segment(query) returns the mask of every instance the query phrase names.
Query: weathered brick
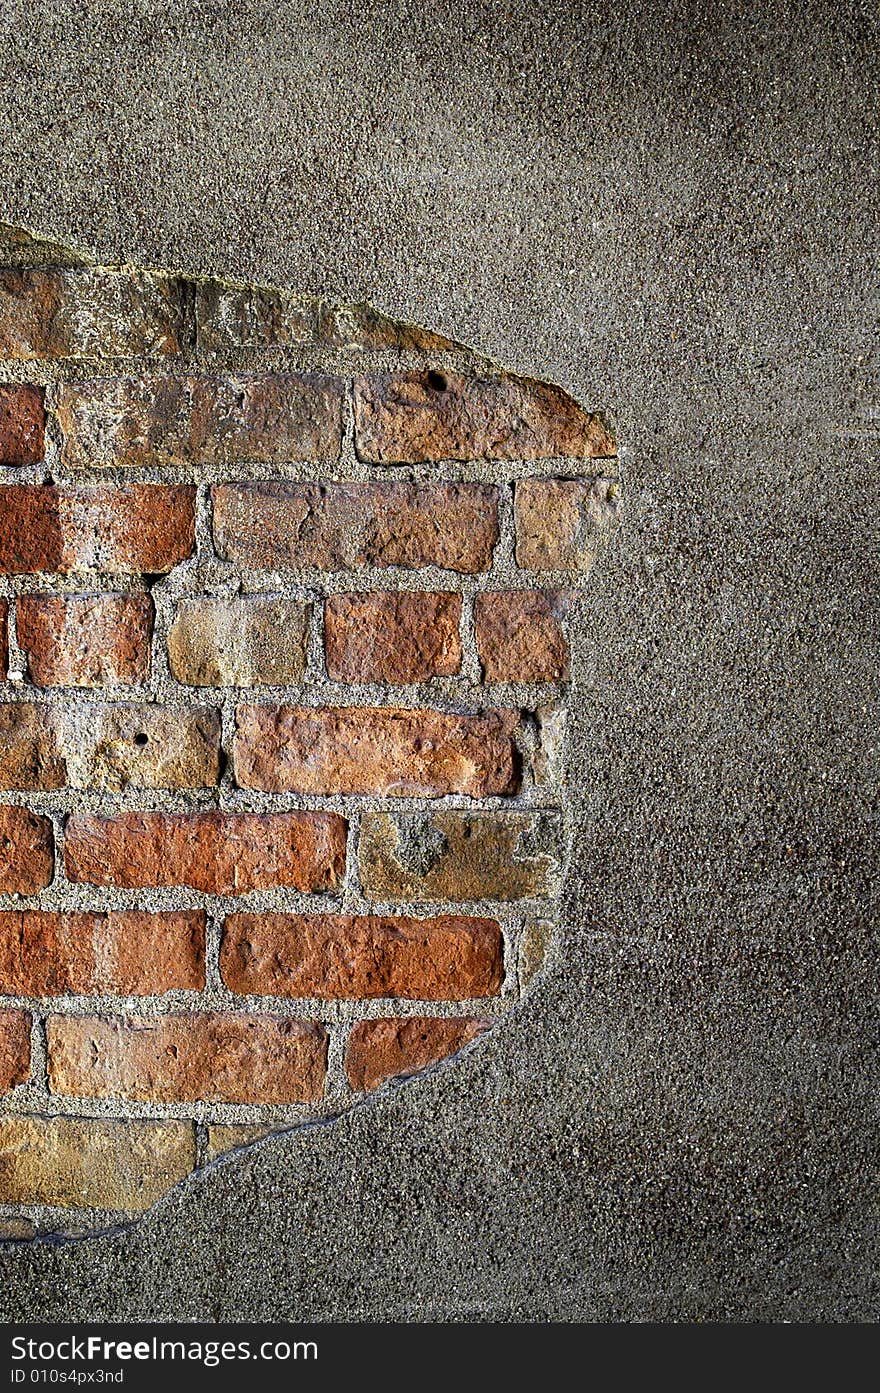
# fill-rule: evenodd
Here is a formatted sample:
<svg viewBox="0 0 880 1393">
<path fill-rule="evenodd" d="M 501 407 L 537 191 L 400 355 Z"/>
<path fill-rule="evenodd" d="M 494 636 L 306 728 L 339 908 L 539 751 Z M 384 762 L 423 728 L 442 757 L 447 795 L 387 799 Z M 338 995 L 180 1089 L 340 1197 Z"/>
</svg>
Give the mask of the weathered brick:
<svg viewBox="0 0 880 1393">
<path fill-rule="evenodd" d="M 599 550 L 605 545 L 616 522 L 619 510 L 619 486 L 614 480 L 602 478 L 593 480 L 528 479 L 517 482 L 515 490 L 516 536 L 516 560 L 520 567 L 537 571 L 552 570 L 588 574 Z"/>
<path fill-rule="evenodd" d="M 345 819 L 331 813 L 303 812 L 260 814 L 215 811 L 177 814 L 127 812 L 111 818 L 79 813 L 72 816 L 66 828 L 64 856 L 68 878 L 99 885 L 116 885 L 129 888 L 189 886 L 208 894 L 235 895 L 284 885 L 306 892 L 331 890 L 341 882 L 345 869 L 347 825 Z"/>
<path fill-rule="evenodd" d="M 298 682 L 305 671 L 310 607 L 300 601 L 272 594 L 254 594 L 227 598 L 201 597 L 181 601 L 168 636 L 168 650 L 171 673 L 181 683 L 193 686 L 228 686 L 285 685 Z"/>
<path fill-rule="evenodd" d="M 64 437 L 62 459 L 69 468 L 202 464 L 217 465 L 246 460 L 264 463 L 310 460 L 335 461 L 340 455 L 342 386 L 338 379 L 313 375 L 242 373 L 233 378 L 194 376 L 185 378 L 107 379 L 64 385 L 59 390 L 57 413 Z"/>
<path fill-rule="evenodd" d="M 153 1102 L 212 1102 L 275 1105 L 316 1101 L 323 1093 L 327 1048 L 327 1031 L 318 1023 L 262 1015 L 186 1013 L 156 1017 L 49 1017 L 47 1024 L 48 1082 L 53 1093 L 78 1097 L 121 1098 Z"/>
<path fill-rule="evenodd" d="M 0 598 L 0 679 L 6 681 L 8 674 L 8 661 L 9 657 L 8 638 L 8 616 L 9 610 L 8 601 Z"/>
<path fill-rule="evenodd" d="M 127 272 L 90 268 L 79 270 L 40 269 L 24 270 L 0 270 L 0 359 L 15 360 L 169 355 L 179 353 L 181 324 L 181 287 L 179 281 L 146 272 Z"/>
<path fill-rule="evenodd" d="M 214 538 L 223 558 L 242 565 L 273 570 L 316 567 L 329 570 L 355 570 L 367 567 L 399 567 L 411 569 L 430 565 L 467 574 L 488 570 L 499 534 L 497 490 L 485 484 L 381 482 L 331 484 L 268 482 L 220 485 L 212 490 Z"/>
<path fill-rule="evenodd" d="M 60 747 L 52 713 L 38 704 L 17 702 L 0 704 L 0 788 L 7 790 L 33 791 L 58 789 L 64 787 L 66 780 L 66 766 Z"/>
<path fill-rule="evenodd" d="M 518 711 L 491 711 L 473 715 L 393 708 L 308 708 L 265 706 L 239 706 L 234 744 L 235 778 L 241 787 L 277 792 L 320 794 L 370 794 L 427 797 L 456 793 L 478 798 L 515 793 L 519 785 L 518 755 L 512 736 L 519 723 Z"/>
<path fill-rule="evenodd" d="M 43 389 L 34 386 L 18 384 L 0 384 L 0 466 L 21 466 L 39 463 L 44 459 L 44 436 L 45 414 Z"/>
<path fill-rule="evenodd" d="M 476 644 L 485 679 L 494 682 L 553 682 L 568 677 L 568 645 L 563 627 L 571 599 L 565 592 L 526 591 L 491 591 L 478 595 L 475 600 Z"/>
<path fill-rule="evenodd" d="M 461 596 L 447 593 L 379 592 L 367 594 L 340 594 L 329 596 L 325 604 L 325 649 L 328 674 L 332 679 L 352 683 L 418 683 L 460 672 L 462 654 L 459 634 Z"/>
<path fill-rule="evenodd" d="M 22 807 L 2 806 L 0 810 L 0 894 L 34 895 L 51 881 L 54 867 L 54 841 L 51 821 Z"/>
<path fill-rule="evenodd" d="M 0 489 L 0 574 L 68 573 L 90 571 L 112 574 L 165 574 L 192 554 L 195 546 L 195 488 L 185 486 L 134 485 L 123 487 L 108 486 L 57 489 L 53 486 L 10 485 Z"/>
<path fill-rule="evenodd" d="M 0 1203 L 54 1205 L 79 1208 L 87 1207 L 135 1213 L 146 1210 L 189 1173 L 196 1165 L 194 1126 L 190 1123 L 174 1121 L 114 1120 L 65 1117 L 9 1116 L 0 1119 Z"/>
<path fill-rule="evenodd" d="M 445 810 L 426 815 L 396 814 L 373 812 L 363 814 L 358 849 L 360 881 L 367 897 L 375 901 L 509 901 L 558 894 L 562 857 L 562 828 L 558 813 L 464 812 Z"/>
<path fill-rule="evenodd" d="M 350 1032 L 346 1053 L 346 1070 L 351 1087 L 358 1092 L 371 1091 L 390 1078 L 412 1075 L 458 1052 L 469 1042 L 489 1027 L 489 1022 L 472 1018 L 403 1017 L 366 1020 L 356 1023 Z"/>
<path fill-rule="evenodd" d="M 58 716 L 67 768 L 67 782 L 70 787 L 116 792 L 131 788 L 193 789 L 217 786 L 220 776 L 221 714 L 212 708 L 186 708 L 178 710 L 146 703 L 127 703 L 108 706 L 82 705 Z"/>
<path fill-rule="evenodd" d="M 174 990 L 202 990 L 205 982 L 205 914 L 201 911 L 155 913 L 128 911 L 58 913 L 32 910 L 0 912 L 0 993 L 33 997 L 61 996 L 70 993 L 85 995 L 158 995 Z"/>
<path fill-rule="evenodd" d="M 153 624 L 153 601 L 148 594 L 66 595 L 27 595 L 17 600 L 17 626 L 18 640 L 26 655 L 30 680 L 40 687 L 68 686 L 97 687 L 112 684 L 137 684 L 146 681 L 150 667 L 150 646 Z"/>
<path fill-rule="evenodd" d="M 501 929 L 494 919 L 445 916 L 424 920 L 405 917 L 236 913 L 226 917 L 220 956 L 221 975 L 226 986 L 235 993 L 301 998 L 354 999 L 393 997 L 421 1000 L 463 1000 L 497 995 L 501 988 L 503 953 Z"/>
<path fill-rule="evenodd" d="M 317 303 L 281 290 L 226 285 L 216 281 L 203 281 L 196 288 L 197 347 L 200 354 L 224 356 L 238 349 L 259 349 L 282 348 L 315 341 Z"/>
<path fill-rule="evenodd" d="M 274 1127 L 257 1124 L 214 1124 L 207 1127 L 207 1142 L 205 1159 L 209 1162 L 224 1154 L 265 1138 L 273 1133 Z"/>
<path fill-rule="evenodd" d="M 21 1010 L 0 1010 L 0 1094 L 6 1093 L 29 1079 L 31 1070 L 31 1014 Z"/>
<path fill-rule="evenodd" d="M 333 306 L 322 303 L 318 314 L 317 339 L 320 344 L 349 350 L 417 352 L 444 352 L 454 350 L 458 345 L 443 336 L 415 325 L 397 322 L 366 304 Z"/>
<path fill-rule="evenodd" d="M 614 441 L 601 417 L 587 412 L 562 390 L 552 384 L 506 375 L 489 379 L 431 370 L 357 377 L 355 384 L 355 439 L 359 458 L 372 463 L 412 463 L 480 459 L 540 459 L 558 456 L 588 457 L 616 455 Z"/>
</svg>

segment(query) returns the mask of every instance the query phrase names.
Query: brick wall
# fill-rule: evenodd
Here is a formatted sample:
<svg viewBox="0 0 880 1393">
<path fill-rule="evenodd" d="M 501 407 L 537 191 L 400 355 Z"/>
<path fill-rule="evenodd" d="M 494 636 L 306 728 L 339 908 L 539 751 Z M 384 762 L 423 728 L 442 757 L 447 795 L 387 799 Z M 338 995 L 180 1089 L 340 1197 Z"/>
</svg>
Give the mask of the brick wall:
<svg viewBox="0 0 880 1393">
<path fill-rule="evenodd" d="M 514 1003 L 545 954 L 565 866 L 564 713 L 570 674 L 568 626 L 577 591 L 617 514 L 616 450 L 606 425 L 554 386 L 508 375 L 438 335 L 394 323 L 363 307 L 335 307 L 283 293 L 135 271 L 45 264 L 23 252 L 0 276 L 0 940 L 0 1231 L 12 1236 L 85 1230 L 143 1210 L 182 1177 L 230 1148 L 311 1117 L 335 1114 L 389 1080 L 409 1075 L 460 1051 Z"/>
</svg>

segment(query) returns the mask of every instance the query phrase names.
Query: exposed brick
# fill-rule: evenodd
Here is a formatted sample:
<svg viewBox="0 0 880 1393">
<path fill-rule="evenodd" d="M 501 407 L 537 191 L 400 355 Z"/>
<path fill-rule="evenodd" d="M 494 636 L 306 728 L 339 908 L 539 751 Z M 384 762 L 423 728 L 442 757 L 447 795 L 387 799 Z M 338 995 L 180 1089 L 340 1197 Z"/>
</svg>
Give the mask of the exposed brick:
<svg viewBox="0 0 880 1393">
<path fill-rule="evenodd" d="M 52 713 L 33 703 L 0 703 L 0 789 L 27 791 L 52 790 L 64 787 L 66 780 L 66 766 L 60 749 Z"/>
<path fill-rule="evenodd" d="M 415 325 L 397 322 L 366 304 L 333 306 L 322 304 L 318 315 L 317 338 L 322 345 L 350 350 L 418 352 L 444 352 L 454 350 L 458 345 L 443 336 Z"/>
<path fill-rule="evenodd" d="M 331 890 L 344 876 L 347 828 L 346 820 L 334 814 L 317 812 L 259 814 L 212 811 L 176 814 L 127 812 L 111 818 L 79 813 L 71 817 L 65 834 L 65 867 L 69 879 L 100 885 L 115 885 L 131 888 L 186 885 L 209 894 L 234 895 L 286 885 L 304 892 Z"/>
<path fill-rule="evenodd" d="M 390 1078 L 412 1075 L 458 1052 L 470 1041 L 489 1027 L 489 1022 L 473 1018 L 404 1017 L 366 1020 L 356 1023 L 350 1032 L 346 1053 L 346 1070 L 351 1087 L 358 1092 L 371 1091 Z"/>
<path fill-rule="evenodd" d="M 0 574 L 26 574 L 95 571 L 110 574 L 164 574 L 192 554 L 195 544 L 195 488 L 136 484 L 124 487 L 107 486 L 61 489 L 50 486 L 10 485 L 0 489 Z"/>
<path fill-rule="evenodd" d="M 23 1010 L 0 1010 L 0 1094 L 6 1093 L 29 1079 L 31 1070 L 31 1015 Z"/>
<path fill-rule="evenodd" d="M 396 708 L 308 708 L 265 706 L 239 706 L 234 744 L 235 776 L 239 786 L 267 791 L 318 794 L 371 794 L 428 797 L 457 793 L 479 798 L 516 793 L 519 783 L 517 751 L 512 736 L 519 723 L 518 711 L 491 711 L 473 715 L 459 715 L 430 710 L 407 710 Z"/>
<path fill-rule="evenodd" d="M 67 767 L 67 781 L 70 787 L 117 792 L 132 788 L 194 789 L 217 786 L 220 776 L 221 714 L 212 708 L 187 708 L 179 710 L 147 703 L 128 703 L 109 706 L 77 705 L 59 718 Z"/>
<path fill-rule="evenodd" d="M 0 384 L 0 466 L 21 466 L 39 463 L 44 459 L 44 436 L 45 414 L 43 389 L 34 386 L 15 384 Z"/>
<path fill-rule="evenodd" d="M 257 594 L 226 598 L 201 597 L 181 601 L 167 639 L 171 673 L 181 683 L 193 686 L 231 686 L 282 685 L 298 682 L 305 671 L 310 607 L 302 602 L 279 595 Z"/>
<path fill-rule="evenodd" d="M 355 570 L 366 567 L 416 568 L 430 565 L 468 574 L 488 570 L 498 535 L 497 489 L 479 484 L 382 482 L 333 484 L 268 482 L 220 485 L 212 490 L 214 537 L 223 558 L 247 566 L 276 570 L 316 567 L 329 570 Z"/>
<path fill-rule="evenodd" d="M 562 861 L 562 829 L 558 813 L 475 813 L 444 810 L 427 815 L 372 812 L 363 814 L 358 849 L 360 882 L 368 899 L 383 902 L 407 900 L 423 902 L 495 900 L 505 901 L 557 895 Z"/>
<path fill-rule="evenodd" d="M 112 1120 L 64 1117 L 10 1116 L 0 1119 L 0 1204 L 42 1204 L 81 1208 L 86 1207 L 135 1213 L 145 1211 L 191 1171 L 196 1164 L 194 1126 L 190 1123 L 174 1121 Z"/>
<path fill-rule="evenodd" d="M 179 281 L 145 272 L 127 272 L 91 268 L 80 270 L 0 270 L 0 360 L 52 359 L 74 357 L 99 358 L 177 354 L 180 347 L 181 289 Z"/>
<path fill-rule="evenodd" d="M 551 921 L 540 919 L 531 919 L 524 926 L 519 945 L 519 955 L 518 970 L 521 987 L 526 987 L 545 965 L 554 941 L 554 926 Z"/>
<path fill-rule="evenodd" d="M 221 974 L 228 989 L 240 994 L 335 999 L 396 997 L 420 1000 L 463 1000 L 497 995 L 501 988 L 503 951 L 501 929 L 493 919 L 444 916 L 425 920 L 402 917 L 236 913 L 226 918 L 220 957 Z"/>
<path fill-rule="evenodd" d="M 417 683 L 459 673 L 462 657 L 459 630 L 462 597 L 453 593 L 377 592 L 368 594 L 339 594 L 328 597 L 325 606 L 325 645 L 327 670 L 331 679 L 353 683 Z"/>
<path fill-rule="evenodd" d="M 50 1089 L 55 1093 L 77 1097 L 121 1098 L 154 1102 L 183 1102 L 202 1101 L 275 1105 L 314 1101 L 323 1095 L 328 1032 L 318 1023 L 269 1016 L 190 1013 L 152 1017 L 117 1018 L 53 1016 L 47 1020 L 47 1052 Z"/>
<path fill-rule="evenodd" d="M 17 602 L 17 630 L 19 643 L 26 652 L 29 678 L 40 687 L 70 686 L 97 687 L 112 684 L 139 684 L 148 678 L 150 666 L 150 646 L 153 624 L 153 603 L 149 594 L 64 595 L 32 595 L 20 597 Z"/>
<path fill-rule="evenodd" d="M 487 379 L 431 370 L 357 377 L 355 384 L 356 447 L 360 458 L 371 463 L 412 463 L 480 459 L 540 459 L 558 456 L 588 457 L 616 455 L 614 441 L 602 418 L 585 411 L 561 389 L 549 383 L 508 375 Z"/>
<path fill-rule="evenodd" d="M 207 1127 L 206 1161 L 210 1162 L 221 1155 L 272 1135 L 274 1127 L 257 1124 L 214 1124 Z"/>
<path fill-rule="evenodd" d="M 54 867 L 54 843 L 51 819 L 37 815 L 22 807 L 0 806 L 0 894 L 34 895 L 51 881 Z"/>
<path fill-rule="evenodd" d="M 72 993 L 87 995 L 157 995 L 174 990 L 201 990 L 204 986 L 205 916 L 202 911 L 155 913 L 127 911 L 55 913 L 32 910 L 0 912 L 0 993 L 33 997 L 57 996 Z"/>
<path fill-rule="evenodd" d="M 199 283 L 196 292 L 197 347 L 200 354 L 222 356 L 241 348 L 252 349 L 282 348 L 314 341 L 316 328 L 316 303 L 281 290 L 229 286 L 212 280 Z"/>
<path fill-rule="evenodd" d="M 571 598 L 566 593 L 537 591 L 491 591 L 477 596 L 475 600 L 475 616 L 477 648 L 485 679 L 490 681 L 536 683 L 557 681 L 568 676 L 568 646 L 563 627 Z"/>
<path fill-rule="evenodd" d="M 309 375 L 242 373 L 233 378 L 202 376 L 182 378 L 110 379 L 61 386 L 56 412 L 64 435 L 62 458 L 67 467 L 136 467 L 152 465 L 228 464 L 241 460 L 270 463 L 304 460 L 336 461 L 340 454 L 342 386 L 338 379 Z"/>
<path fill-rule="evenodd" d="M 606 543 L 610 532 L 616 523 L 619 509 L 619 486 L 614 480 L 602 478 L 594 480 L 553 480 L 533 479 L 518 481 L 515 488 L 516 537 L 516 560 L 520 567 L 537 571 L 552 570 L 588 574 L 598 552 Z"/>
<path fill-rule="evenodd" d="M 8 660 L 9 656 L 8 639 L 8 614 L 9 610 L 8 601 L 0 598 L 0 679 L 6 681 L 8 674 Z"/>
<path fill-rule="evenodd" d="M 233 286 L 209 280 L 198 284 L 196 295 L 197 345 L 199 353 L 208 357 L 229 355 L 237 350 L 276 350 L 304 344 L 348 350 L 372 351 L 445 352 L 457 346 L 439 334 L 393 320 L 367 305 L 328 305 L 278 289 Z"/>
</svg>

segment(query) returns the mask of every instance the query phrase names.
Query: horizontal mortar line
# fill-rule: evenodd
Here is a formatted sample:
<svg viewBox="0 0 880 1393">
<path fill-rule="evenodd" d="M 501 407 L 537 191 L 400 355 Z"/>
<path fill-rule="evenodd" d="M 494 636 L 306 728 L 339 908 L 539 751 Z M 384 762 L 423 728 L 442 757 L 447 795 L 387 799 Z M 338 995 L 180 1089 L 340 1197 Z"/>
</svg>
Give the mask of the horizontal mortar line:
<svg viewBox="0 0 880 1393">
<path fill-rule="evenodd" d="M 464 677 L 444 677 L 411 684 L 333 682 L 317 677 L 298 684 L 247 686 L 192 686 L 172 681 L 158 691 L 148 685 L 89 687 L 78 685 L 39 686 L 26 678 L 10 680 L 16 691 L 0 690 L 0 702 L 26 700 L 68 710 L 72 703 L 108 706 L 129 704 L 158 705 L 184 711 L 222 705 L 229 698 L 244 706 L 299 705 L 326 705 L 331 709 L 387 707 L 420 710 L 441 699 L 447 703 L 467 697 L 469 707 L 479 699 L 497 704 L 502 697 L 517 703 L 545 704 L 568 693 L 569 684 L 564 681 L 541 683 L 507 682 L 477 682 Z M 485 707 L 479 707 L 460 713 L 452 709 L 448 714 L 475 714 Z"/>
<path fill-rule="evenodd" d="M 455 1017 L 462 1014 L 484 1014 L 500 1020 L 510 1008 L 510 997 L 503 992 L 491 997 L 432 1000 L 403 997 L 372 997 L 320 998 L 236 994 L 226 990 L 206 990 L 201 992 L 171 992 L 153 996 L 71 993 L 54 997 L 0 996 L 0 1010 L 25 1010 L 40 1017 L 61 1016 L 73 1018 L 100 1015 L 122 1019 L 140 1016 L 162 1022 L 170 1015 L 267 1015 L 286 1019 L 316 1022 L 328 1026 L 354 1024 L 357 1020 L 401 1016 Z"/>
<path fill-rule="evenodd" d="M 295 482 L 329 486 L 368 482 L 441 483 L 469 483 L 499 488 L 526 478 L 619 481 L 619 456 L 593 457 L 554 456 L 531 459 L 453 459 L 373 463 L 341 452 L 319 458 L 266 460 L 240 457 L 224 462 L 211 461 L 68 464 L 60 454 L 31 465 L 5 466 L 0 477 L 0 486 L 24 478 L 27 470 L 38 476 L 50 471 L 58 487 L 77 487 L 85 485 L 149 483 L 189 486 Z"/>
<path fill-rule="evenodd" d="M 270 1123 L 275 1120 L 296 1122 L 310 1118 L 324 1116 L 350 1104 L 349 1095 L 325 1095 L 312 1103 L 262 1104 L 196 1100 L 186 1103 L 147 1102 L 125 1097 L 58 1094 L 47 1092 L 34 1098 L 28 1106 L 5 1108 L 4 1117 L 32 1116 L 37 1108 L 40 1117 L 75 1117 L 90 1121 L 110 1121 L 167 1120 L 191 1123 Z"/>
<path fill-rule="evenodd" d="M 140 789 L 122 795 L 95 788 L 82 789 L 68 786 L 61 790 L 47 791 L 0 790 L 0 803 L 26 808 L 40 815 L 70 817 L 81 813 L 104 818 L 116 818 L 126 814 L 161 814 L 171 817 L 189 814 L 222 813 L 262 816 L 302 813 L 331 813 L 349 819 L 356 811 L 430 817 L 433 813 L 448 812 L 499 814 L 507 812 L 534 815 L 560 811 L 559 803 L 549 804 L 541 788 L 531 788 L 516 797 L 469 800 L 459 795 L 446 795 L 440 798 L 369 795 L 306 796 L 290 794 L 260 794 L 253 791 L 223 788 L 218 802 L 218 789 L 180 791 Z"/>
<path fill-rule="evenodd" d="M 356 910 L 343 909 L 343 893 L 306 895 L 284 886 L 232 895 L 213 895 L 184 885 L 129 888 L 60 880 L 37 896 L 0 895 L 0 912 L 47 913 L 158 913 L 203 911 L 224 918 L 235 913 L 293 915 L 308 917 L 376 917 L 426 920 L 445 917 L 472 919 L 493 918 L 503 926 L 516 927 L 523 917 L 552 917 L 556 900 L 451 902 L 384 901 L 381 905 L 362 897 Z"/>
</svg>

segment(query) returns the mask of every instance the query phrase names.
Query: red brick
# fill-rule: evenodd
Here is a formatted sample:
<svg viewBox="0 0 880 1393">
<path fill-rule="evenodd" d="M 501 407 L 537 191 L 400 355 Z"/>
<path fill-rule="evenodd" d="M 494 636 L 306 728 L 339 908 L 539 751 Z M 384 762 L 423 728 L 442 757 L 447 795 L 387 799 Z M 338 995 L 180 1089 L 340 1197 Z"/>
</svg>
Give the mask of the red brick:
<svg viewBox="0 0 880 1393">
<path fill-rule="evenodd" d="M 134 888 L 188 886 L 208 894 L 235 895 L 278 886 L 294 887 L 302 892 L 323 891 L 336 887 L 344 876 L 347 828 L 346 820 L 332 813 L 302 812 L 259 814 L 216 811 L 176 814 L 127 812 L 111 818 L 79 813 L 71 817 L 65 833 L 65 869 L 70 880 Z"/>
<path fill-rule="evenodd" d="M 616 455 L 614 442 L 602 418 L 586 411 L 554 384 L 508 375 L 492 378 L 479 378 L 431 370 L 359 377 L 355 383 L 356 448 L 360 458 L 370 463 L 412 463 L 480 459 L 498 460 L 606 456 Z"/>
<path fill-rule="evenodd" d="M 242 373 L 233 378 L 203 376 L 182 378 L 110 379 L 61 386 L 56 410 L 64 437 L 62 457 L 67 467 L 137 467 L 149 465 L 219 465 L 245 460 L 267 463 L 307 460 L 336 461 L 341 451 L 342 383 L 337 379 L 313 375 Z"/>
<path fill-rule="evenodd" d="M 54 790 L 64 787 L 66 780 L 66 764 L 60 748 L 53 713 L 35 703 L 0 703 L 0 788 L 5 790 L 24 791 Z"/>
<path fill-rule="evenodd" d="M 405 917 L 237 913 L 227 916 L 221 947 L 220 964 L 223 981 L 231 991 L 241 994 L 300 998 L 347 999 L 394 997 L 421 1000 L 464 1000 L 498 995 L 502 981 L 503 944 L 500 926 L 492 919 L 443 916 L 425 920 Z"/>
<path fill-rule="evenodd" d="M 146 272 L 126 272 L 94 268 L 70 270 L 50 269 L 0 270 L 0 359 L 15 360 L 52 359 L 75 357 L 98 358 L 176 354 L 180 348 L 181 287 L 178 281 Z"/>
<path fill-rule="evenodd" d="M 150 646 L 153 624 L 153 603 L 150 595 L 138 593 L 64 596 L 34 595 L 20 597 L 17 602 L 17 630 L 19 643 L 26 653 L 29 678 L 40 687 L 68 686 L 97 687 L 112 684 L 138 684 L 147 680 L 150 667 Z"/>
<path fill-rule="evenodd" d="M 0 384 L 0 465 L 11 466 L 21 466 L 39 463 L 44 459 L 44 436 L 45 414 L 43 389 L 31 385 Z"/>
<path fill-rule="evenodd" d="M 0 1095 L 29 1080 L 31 1069 L 31 1015 L 23 1010 L 0 1010 Z"/>
<path fill-rule="evenodd" d="M 411 569 L 430 565 L 467 574 L 488 570 L 499 534 L 497 488 L 479 484 L 379 482 L 333 484 L 265 482 L 220 485 L 212 490 L 214 539 L 222 557 L 240 565 L 274 570 L 316 567 L 332 571 L 394 566 Z"/>
<path fill-rule="evenodd" d="M 151 1102 L 210 1102 L 279 1105 L 316 1101 L 323 1095 L 328 1032 L 318 1023 L 262 1015 L 189 1013 L 151 1017 L 48 1017 L 47 1026 L 48 1082 L 53 1093 L 77 1097 L 123 1098 Z"/>
<path fill-rule="evenodd" d="M 568 676 L 568 646 L 562 625 L 567 613 L 570 597 L 560 592 L 530 591 L 492 591 L 477 595 L 475 603 L 476 643 L 485 679 L 494 682 L 554 682 Z"/>
<path fill-rule="evenodd" d="M 32 910 L 0 912 L 0 992 L 9 995 L 42 997 L 72 994 L 91 995 L 156 995 L 175 990 L 200 990 L 204 988 L 205 914 L 201 911 L 158 913 L 126 911 L 57 913 Z"/>
<path fill-rule="evenodd" d="M 368 794 L 428 797 L 457 793 L 479 798 L 515 793 L 519 785 L 518 756 L 512 736 L 519 723 L 518 711 L 490 711 L 474 715 L 448 714 L 440 711 L 391 708 L 310 708 L 263 706 L 239 706 L 234 744 L 235 775 L 238 786 L 266 791 L 311 794 Z"/>
<path fill-rule="evenodd" d="M 195 544 L 195 488 L 181 487 L 136 484 L 131 486 L 57 489 L 53 486 L 10 485 L 0 489 L 0 574 L 68 573 L 90 571 L 112 574 L 165 574 L 192 554 Z"/>
<path fill-rule="evenodd" d="M 453 351 L 457 346 L 454 342 L 434 332 L 415 325 L 395 321 L 367 304 L 330 306 L 322 303 L 318 316 L 317 337 L 321 345 L 351 350 L 412 352 L 417 353 Z"/>
<path fill-rule="evenodd" d="M 346 1053 L 346 1070 L 351 1087 L 358 1092 L 372 1091 L 389 1078 L 412 1075 L 458 1052 L 470 1041 L 489 1027 L 489 1022 L 472 1018 L 403 1017 L 366 1020 L 356 1023 L 350 1032 Z"/>
<path fill-rule="evenodd" d="M 54 866 L 54 841 L 51 821 L 22 807 L 2 806 L 0 810 L 0 894 L 33 895 L 51 882 Z"/>
<path fill-rule="evenodd" d="M 454 593 L 377 592 L 368 594 L 339 594 L 330 596 L 325 603 L 325 649 L 328 674 L 332 679 L 352 683 L 419 683 L 437 677 L 454 675 L 460 671 L 462 657 L 459 633 L 462 598 Z"/>
</svg>

